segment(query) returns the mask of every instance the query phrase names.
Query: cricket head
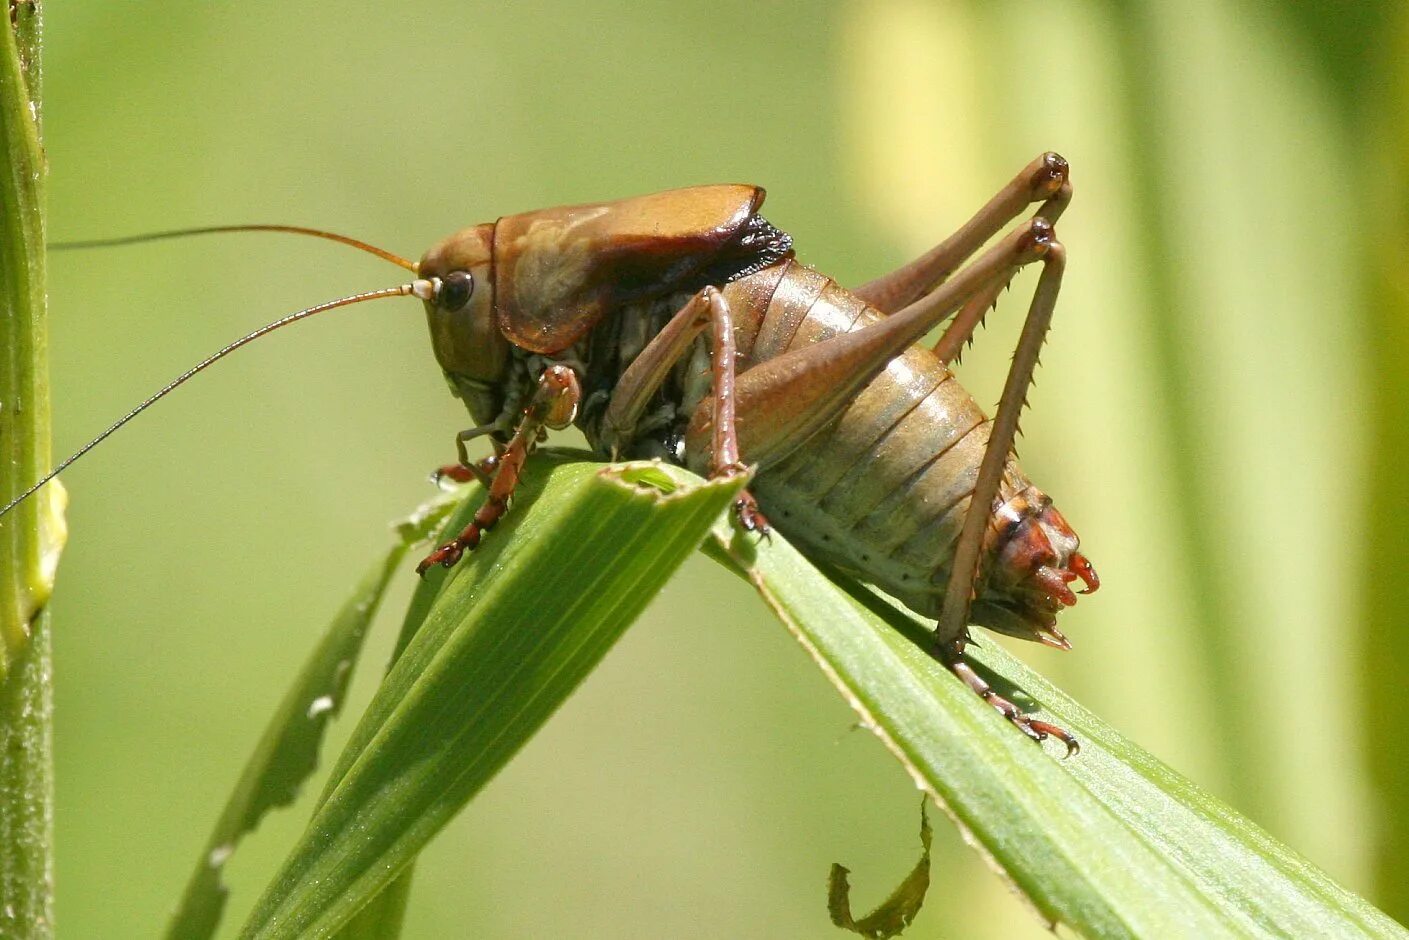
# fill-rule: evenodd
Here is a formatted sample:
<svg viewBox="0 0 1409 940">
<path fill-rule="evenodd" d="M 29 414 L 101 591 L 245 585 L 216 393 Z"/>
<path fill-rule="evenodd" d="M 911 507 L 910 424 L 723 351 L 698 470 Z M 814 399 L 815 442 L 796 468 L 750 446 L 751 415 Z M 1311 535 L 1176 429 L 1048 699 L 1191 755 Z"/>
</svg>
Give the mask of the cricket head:
<svg viewBox="0 0 1409 940">
<path fill-rule="evenodd" d="M 993 543 L 985 569 L 985 581 L 974 603 L 971 618 L 974 623 L 1002 633 L 1064 649 L 1071 646 L 1056 626 L 1056 613 L 1077 603 L 1078 595 L 1094 592 L 1101 583 L 1092 564 L 1079 550 L 1079 538 L 1048 497 L 1030 488 L 1025 495 L 1005 504 L 998 514 L 1006 523 Z M 1071 583 L 1080 580 L 1084 586 L 1079 592 L 1072 589 Z"/>
<path fill-rule="evenodd" d="M 463 399 L 476 421 L 485 425 L 498 417 L 503 403 L 503 383 L 508 372 L 511 345 L 496 323 L 494 306 L 493 247 L 495 224 L 489 223 L 463 229 L 435 244 L 417 265 L 420 276 L 440 286 L 424 300 L 434 353 L 454 393 Z"/>
</svg>

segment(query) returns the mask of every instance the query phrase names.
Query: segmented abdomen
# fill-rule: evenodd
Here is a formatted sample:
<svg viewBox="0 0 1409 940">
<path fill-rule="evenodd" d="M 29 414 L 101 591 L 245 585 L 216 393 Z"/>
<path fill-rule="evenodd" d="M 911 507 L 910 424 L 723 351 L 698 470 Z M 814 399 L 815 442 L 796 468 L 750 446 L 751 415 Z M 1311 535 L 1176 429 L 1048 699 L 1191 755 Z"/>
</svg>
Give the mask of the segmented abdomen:
<svg viewBox="0 0 1409 940">
<path fill-rule="evenodd" d="M 767 515 L 787 538 L 806 550 L 882 588 L 921 613 L 937 615 L 953 549 L 963 523 L 991 427 L 991 422 L 943 363 L 926 348 L 916 346 L 890 362 L 830 424 L 773 466 L 762 467 L 752 487 Z M 885 317 L 828 278 L 791 260 L 727 287 L 739 331 L 741 368 L 872 323 Z M 1000 490 L 999 505 L 1032 487 L 1010 458 Z"/>
</svg>

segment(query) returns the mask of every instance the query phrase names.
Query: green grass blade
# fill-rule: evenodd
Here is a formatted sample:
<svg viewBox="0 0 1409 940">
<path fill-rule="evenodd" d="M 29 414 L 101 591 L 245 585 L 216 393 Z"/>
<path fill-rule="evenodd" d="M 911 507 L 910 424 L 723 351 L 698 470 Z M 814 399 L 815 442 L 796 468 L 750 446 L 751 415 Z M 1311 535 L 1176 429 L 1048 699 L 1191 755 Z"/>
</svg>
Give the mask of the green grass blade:
<svg viewBox="0 0 1409 940">
<path fill-rule="evenodd" d="M 394 940 L 401 934 L 415 868 L 414 864 L 405 867 L 391 883 L 354 914 L 335 934 L 336 940 Z M 416 586 L 404 617 L 388 670 L 395 664 L 425 621 L 449 574 L 445 569 L 437 567 L 428 571 Z M 435 543 L 441 544 L 463 529 L 483 500 L 483 489 L 476 483 L 464 488 L 458 508 L 451 512 L 436 536 Z M 345 748 L 320 799 L 321 807 L 366 744 L 364 738 L 357 741 L 356 748 Z"/>
<path fill-rule="evenodd" d="M 13 6 L 0 34 L 0 154 L 5 158 L 0 170 L 0 351 L 0 488 L 0 506 L 20 494 L 49 470 L 50 436 L 45 287 L 44 156 L 40 139 L 39 62 L 40 13 L 38 5 Z M 49 485 L 15 508 L 0 524 L 0 677 L 26 646 L 33 619 L 50 597 L 59 554 L 67 537 L 63 513 L 66 502 L 61 485 Z"/>
<path fill-rule="evenodd" d="M 276 711 L 249 760 L 193 872 L 166 935 L 173 940 L 196 940 L 214 935 L 228 895 L 220 874 L 244 834 L 253 830 L 269 810 L 293 802 L 303 781 L 316 769 L 318 752 L 329 721 L 338 712 L 370 624 L 391 578 L 405 554 L 404 543 L 393 547 L 370 569 L 330 625 Z"/>
<path fill-rule="evenodd" d="M 731 502 L 741 483 L 703 483 L 679 470 L 651 465 L 608 466 L 539 458 L 522 485 L 512 513 L 481 547 L 454 570 L 424 623 L 390 671 L 350 741 L 342 775 L 254 911 L 242 934 L 247 937 L 322 937 L 335 932 L 397 877 L 435 833 L 506 763 L 590 671 Z"/>
<path fill-rule="evenodd" d="M 392 882 L 377 894 L 334 934 L 337 940 L 396 940 L 401 934 L 404 924 L 406 909 L 409 901 L 414 863 L 402 870 Z"/>
<path fill-rule="evenodd" d="M 705 550 L 750 580 L 843 696 L 1000 875 L 1028 899 L 1041 917 L 1092 937 L 1334 936 L 1339 937 L 1405 937 L 1408 932 L 1249 822 L 1144 752 L 989 641 L 972 655 L 998 688 L 1031 705 L 1081 738 L 1082 753 L 1065 762 L 1031 743 L 934 661 L 923 649 L 927 628 L 859 586 L 846 592 L 821 574 L 780 538 L 754 549 L 721 528 Z"/>
<path fill-rule="evenodd" d="M 214 936 L 228 896 L 220 874 L 243 835 L 253 830 L 268 811 L 293 802 L 303 781 L 316 769 L 319 749 L 330 720 L 339 713 L 362 646 L 388 586 L 411 545 L 429 538 L 455 507 L 447 496 L 428 502 L 397 526 L 398 541 L 372 566 L 330 624 L 277 709 L 245 767 L 193 871 L 166 935 L 174 940 L 193 940 Z"/>
</svg>

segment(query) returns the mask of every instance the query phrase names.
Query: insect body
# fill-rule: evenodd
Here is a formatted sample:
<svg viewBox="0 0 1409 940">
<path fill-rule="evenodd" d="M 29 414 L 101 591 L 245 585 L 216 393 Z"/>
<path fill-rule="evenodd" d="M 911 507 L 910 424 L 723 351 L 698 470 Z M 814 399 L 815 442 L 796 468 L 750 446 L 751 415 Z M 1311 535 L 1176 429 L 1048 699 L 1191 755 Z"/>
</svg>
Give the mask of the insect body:
<svg viewBox="0 0 1409 940">
<path fill-rule="evenodd" d="M 617 202 L 542 210 L 463 230 L 430 249 L 417 269 L 433 286 L 426 304 L 436 358 L 477 424 L 460 435 L 462 466 L 446 469 L 462 479 L 481 474 L 490 480 L 490 498 L 461 537 L 434 551 L 421 565 L 452 564 L 501 516 L 522 462 L 544 428 L 576 423 L 603 457 L 661 457 L 713 476 L 758 469 L 753 491 L 735 507 L 745 528 L 767 532 L 771 524 L 807 552 L 882 588 L 922 614 L 937 617 L 936 652 L 950 668 L 1030 736 L 1076 742 L 1061 729 L 1026 716 L 991 690 L 963 658 L 969 623 L 1067 649 L 1054 614 L 1077 600 L 1070 583 L 1080 578 L 1089 592 L 1099 583 L 1070 526 L 1010 458 L 1017 420 L 1056 297 L 1065 256 L 1051 226 L 1071 197 L 1066 163 L 1053 153 L 1035 160 L 953 237 L 907 267 L 851 292 L 795 260 L 790 238 L 758 215 L 764 192 L 752 186 L 697 187 Z M 947 367 L 1017 270 L 1035 260 L 1045 265 L 995 421 L 988 420 Z M 959 266 L 1028 205 L 1040 201 L 1038 213 L 967 267 Z M 493 437 L 498 457 L 482 467 L 468 463 L 462 443 L 481 434 Z M 917 345 L 925 333 L 952 315 L 950 325 L 933 350 Z"/>
<path fill-rule="evenodd" d="M 1033 161 L 952 236 L 914 262 L 851 291 L 796 260 L 791 239 L 759 215 L 764 191 L 748 185 L 701 186 L 619 201 L 530 212 L 465 229 L 436 244 L 417 264 L 343 236 L 287 226 L 234 226 L 197 231 L 272 230 L 318 235 L 367 250 L 416 273 L 413 282 L 332 301 L 285 317 L 229 345 L 178 377 L 4 508 L 3 514 L 159 398 L 230 352 L 286 323 L 365 299 L 413 295 L 425 302 L 434 353 L 453 393 L 464 401 L 476 425 L 456 436 L 460 461 L 441 472 L 487 483 L 488 496 L 464 532 L 429 555 L 417 570 L 456 563 L 506 511 L 521 469 L 545 431 L 576 423 L 602 457 L 661 457 L 714 477 L 757 472 L 734 508 L 741 526 L 765 535 L 775 526 L 804 551 L 881 588 L 937 622 L 933 652 L 961 679 L 1034 740 L 1056 735 L 1074 752 L 1077 742 L 1062 729 L 1030 717 L 989 688 L 964 658 L 970 623 L 1066 649 L 1054 615 L 1077 600 L 1070 583 L 1080 579 L 1089 592 L 1099 583 L 1073 532 L 1045 494 L 1028 481 L 1010 455 L 1019 416 L 1054 307 L 1066 256 L 1052 226 L 1071 198 L 1067 163 L 1050 152 Z M 1017 271 L 1035 261 L 1043 268 L 996 414 L 990 421 L 949 371 L 950 364 Z M 475 463 L 464 444 L 483 435 L 493 440 L 495 456 Z M 972 261 L 977 251 L 1035 202 L 1036 212 Z M 949 321 L 933 349 L 919 344 L 926 333 Z"/>
</svg>

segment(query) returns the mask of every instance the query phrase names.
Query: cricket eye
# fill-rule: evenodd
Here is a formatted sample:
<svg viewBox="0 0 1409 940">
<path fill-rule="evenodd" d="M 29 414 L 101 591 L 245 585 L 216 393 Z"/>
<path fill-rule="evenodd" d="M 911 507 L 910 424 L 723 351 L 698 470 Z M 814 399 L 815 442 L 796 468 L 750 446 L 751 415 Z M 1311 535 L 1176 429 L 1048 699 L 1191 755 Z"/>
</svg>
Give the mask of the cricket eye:
<svg viewBox="0 0 1409 940">
<path fill-rule="evenodd" d="M 474 278 L 468 271 L 455 271 L 447 274 L 441 280 L 441 289 L 438 301 L 440 306 L 447 311 L 453 312 L 462 309 L 470 300 L 474 291 Z"/>
</svg>

